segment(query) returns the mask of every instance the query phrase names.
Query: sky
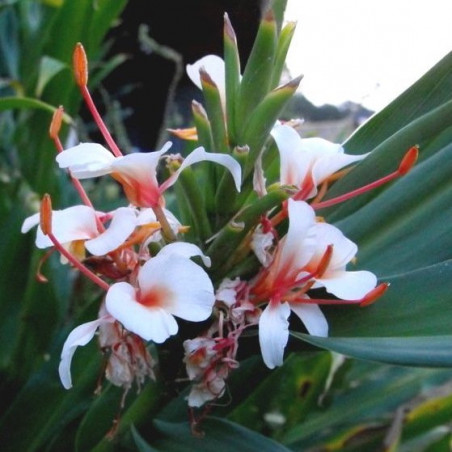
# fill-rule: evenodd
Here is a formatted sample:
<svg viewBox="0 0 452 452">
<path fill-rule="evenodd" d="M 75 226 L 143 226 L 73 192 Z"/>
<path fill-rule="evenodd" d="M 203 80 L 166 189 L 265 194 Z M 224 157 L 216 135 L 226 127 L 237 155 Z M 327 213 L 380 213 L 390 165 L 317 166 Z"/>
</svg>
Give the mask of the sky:
<svg viewBox="0 0 452 452">
<path fill-rule="evenodd" d="M 292 76 L 304 75 L 299 89 L 313 104 L 320 105 L 327 103 L 338 105 L 348 100 L 363 104 L 367 108 L 378 111 L 409 87 L 442 58 L 452 50 L 452 0 L 288 0 L 284 19 L 298 22 L 287 58 L 287 66 Z"/>
</svg>

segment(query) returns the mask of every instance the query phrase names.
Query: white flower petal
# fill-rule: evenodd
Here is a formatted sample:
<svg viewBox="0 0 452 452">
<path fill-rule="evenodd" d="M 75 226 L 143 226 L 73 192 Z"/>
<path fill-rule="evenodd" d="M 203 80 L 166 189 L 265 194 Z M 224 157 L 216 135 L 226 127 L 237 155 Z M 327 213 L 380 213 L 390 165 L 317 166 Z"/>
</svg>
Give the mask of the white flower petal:
<svg viewBox="0 0 452 452">
<path fill-rule="evenodd" d="M 293 312 L 298 316 L 305 326 L 309 334 L 317 336 L 326 337 L 328 336 L 328 324 L 326 319 L 324 315 L 319 306 L 315 304 L 301 303 L 290 303 L 290 307 Z"/>
<path fill-rule="evenodd" d="M 78 205 L 67 208 L 63 210 L 52 211 L 52 232 L 59 242 L 63 244 L 78 240 L 86 240 L 96 237 L 98 234 L 96 219 L 96 212 L 90 207 L 82 205 Z M 37 248 L 45 248 L 53 245 L 50 239 L 44 235 L 40 227 L 38 227 L 36 241 Z"/>
<path fill-rule="evenodd" d="M 202 161 L 209 161 L 220 164 L 229 170 L 233 178 L 237 191 L 240 191 L 241 187 L 241 165 L 231 156 L 226 154 L 214 153 L 207 153 L 202 146 L 192 151 L 184 160 L 178 170 L 167 179 L 161 186 L 161 190 L 164 191 L 175 183 L 181 172 L 187 167 Z"/>
<path fill-rule="evenodd" d="M 203 269 L 188 258 L 172 253 L 165 255 L 159 254 L 145 263 L 138 274 L 138 281 L 142 294 L 157 292 L 159 306 L 175 316 L 191 321 L 204 321 L 211 315 L 215 299 L 213 286 L 207 274 Z"/>
<path fill-rule="evenodd" d="M 115 210 L 109 227 L 101 234 L 96 238 L 86 241 L 85 244 L 86 249 L 93 255 L 99 256 L 107 254 L 122 245 L 135 229 L 137 222 L 137 218 L 135 209 L 126 207 L 122 207 Z"/>
<path fill-rule="evenodd" d="M 187 74 L 194 84 L 201 90 L 202 86 L 199 72 L 202 67 L 206 71 L 217 86 L 220 92 L 220 95 L 223 102 L 225 101 L 225 65 L 223 59 L 216 55 L 206 55 L 192 64 L 186 64 L 186 70 Z"/>
<path fill-rule="evenodd" d="M 102 145 L 95 143 L 81 143 L 81 144 L 65 150 L 57 155 L 56 160 L 60 168 L 68 168 L 73 176 L 79 179 L 101 176 L 110 172 L 112 163 L 115 159 L 114 155 L 104 147 Z"/>
<path fill-rule="evenodd" d="M 259 342 L 264 363 L 271 369 L 278 366 L 282 365 L 283 361 L 284 349 L 287 344 L 289 335 L 288 329 L 289 325 L 288 318 L 290 314 L 290 307 L 288 303 L 279 303 L 275 305 L 270 303 L 264 310 L 261 315 L 259 321 Z"/>
<path fill-rule="evenodd" d="M 157 186 L 156 172 L 161 156 L 170 148 L 172 144 L 171 142 L 167 142 L 160 151 L 146 152 L 137 152 L 116 158 L 112 165 L 112 172 L 116 172 L 129 179 L 143 183 L 151 183 Z"/>
<path fill-rule="evenodd" d="M 316 254 L 321 257 L 329 245 L 333 245 L 333 252 L 326 275 L 328 275 L 330 271 L 338 269 L 344 269 L 347 263 L 349 263 L 357 253 L 358 249 L 357 245 L 346 237 L 337 227 L 327 223 L 316 223 L 314 229 L 317 250 Z"/>
<path fill-rule="evenodd" d="M 211 260 L 209 256 L 204 255 L 201 249 L 197 246 L 193 244 L 185 242 L 175 242 L 169 244 L 165 246 L 159 251 L 158 256 L 175 255 L 181 256 L 187 258 L 195 257 L 196 256 L 200 256 L 203 262 L 206 267 L 211 267 Z"/>
<path fill-rule="evenodd" d="M 350 300 L 358 300 L 362 298 L 377 285 L 377 278 L 372 272 L 362 270 L 364 271 L 338 271 L 333 273 L 327 278 L 320 278 L 315 280 L 330 293 L 341 299 Z"/>
<path fill-rule="evenodd" d="M 172 143 L 168 141 L 160 151 L 148 152 L 145 153 L 137 152 L 121 157 L 116 158 L 111 167 L 112 176 L 122 185 L 127 197 L 131 203 L 138 207 L 153 207 L 159 204 L 161 192 L 157 178 L 157 169 L 161 156 L 171 147 Z"/>
<path fill-rule="evenodd" d="M 312 175 L 316 185 L 318 185 L 331 175 L 343 168 L 353 163 L 361 160 L 367 157 L 368 153 L 361 155 L 353 155 L 345 154 L 343 147 L 339 144 L 330 142 L 321 138 L 316 137 L 312 138 L 302 139 L 302 147 L 312 154 L 315 159 L 312 169 Z"/>
<path fill-rule="evenodd" d="M 72 358 L 77 347 L 86 345 L 94 336 L 99 326 L 103 323 L 110 323 L 114 321 L 114 319 L 107 315 L 98 319 L 78 326 L 71 332 L 64 343 L 61 355 L 61 360 L 59 366 L 59 375 L 62 383 L 65 389 L 68 389 L 72 387 L 72 382 L 70 369 Z"/>
<path fill-rule="evenodd" d="M 315 213 L 311 206 L 303 201 L 296 201 L 290 198 L 288 202 L 289 227 L 286 235 L 280 243 L 280 246 L 282 246 L 281 255 L 278 263 L 280 271 L 288 268 L 296 270 L 301 268 L 306 265 L 313 256 L 315 243 L 311 233 L 312 229 L 315 224 Z"/>
<path fill-rule="evenodd" d="M 39 212 L 30 216 L 25 219 L 22 225 L 21 230 L 22 233 L 26 233 L 36 226 L 40 223 L 40 214 Z"/>
<path fill-rule="evenodd" d="M 272 256 L 269 250 L 273 246 L 274 240 L 274 236 L 272 232 L 263 233 L 261 229 L 257 229 L 253 232 L 251 241 L 250 246 L 259 261 L 264 267 L 268 267 L 272 260 Z"/>
<path fill-rule="evenodd" d="M 124 325 L 126 329 L 136 334 L 146 340 L 151 340 L 157 343 L 162 343 L 170 336 L 176 334 L 178 330 L 178 326 L 173 316 L 160 307 L 148 307 L 139 303 L 136 298 L 136 291 L 131 285 L 125 282 L 119 282 L 111 286 L 107 293 L 106 300 L 106 306 L 111 315 Z"/>
<path fill-rule="evenodd" d="M 312 154 L 303 150 L 301 146 L 302 140 L 298 132 L 291 127 L 286 125 L 281 125 L 273 128 L 271 133 L 277 145 L 280 156 L 280 183 L 283 185 L 294 185 L 300 188 L 310 170 L 313 160 Z"/>
<path fill-rule="evenodd" d="M 262 165 L 262 155 L 260 155 L 256 161 L 255 164 L 253 176 L 253 188 L 259 197 L 263 197 L 267 194 L 265 174 Z"/>
</svg>

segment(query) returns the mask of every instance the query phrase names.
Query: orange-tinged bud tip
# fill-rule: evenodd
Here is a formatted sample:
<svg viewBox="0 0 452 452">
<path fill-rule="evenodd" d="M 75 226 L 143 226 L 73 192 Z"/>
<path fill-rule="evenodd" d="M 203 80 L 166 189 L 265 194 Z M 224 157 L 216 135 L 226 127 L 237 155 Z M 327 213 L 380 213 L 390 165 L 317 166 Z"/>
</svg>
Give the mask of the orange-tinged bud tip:
<svg viewBox="0 0 452 452">
<path fill-rule="evenodd" d="M 55 111 L 53 115 L 51 123 L 49 129 L 49 134 L 51 139 L 55 140 L 58 136 L 59 132 L 61 128 L 62 121 L 64 110 L 62 106 L 59 106 Z"/>
<path fill-rule="evenodd" d="M 209 85 L 216 88 L 217 86 L 215 82 L 214 82 L 212 78 L 205 69 L 204 67 L 201 67 L 199 72 L 202 85 Z"/>
<path fill-rule="evenodd" d="M 41 202 L 40 209 L 40 226 L 43 233 L 47 235 L 52 233 L 52 206 L 51 199 L 49 194 L 45 194 Z"/>
<path fill-rule="evenodd" d="M 83 46 L 81 43 L 77 43 L 73 55 L 73 67 L 75 79 L 77 84 L 82 87 L 87 85 L 88 79 L 88 64 L 86 54 Z"/>
<path fill-rule="evenodd" d="M 262 20 L 266 22 L 275 22 L 275 16 L 272 9 L 270 7 L 265 13 Z"/>
<path fill-rule="evenodd" d="M 404 175 L 409 172 L 416 162 L 418 158 L 419 150 L 419 146 L 415 145 L 408 150 L 402 160 L 399 166 L 398 171 L 399 175 Z"/>
<path fill-rule="evenodd" d="M 360 304 L 361 307 L 367 306 L 373 303 L 385 293 L 388 288 L 390 284 L 388 283 L 382 283 L 376 287 L 367 294 L 362 300 Z"/>
</svg>

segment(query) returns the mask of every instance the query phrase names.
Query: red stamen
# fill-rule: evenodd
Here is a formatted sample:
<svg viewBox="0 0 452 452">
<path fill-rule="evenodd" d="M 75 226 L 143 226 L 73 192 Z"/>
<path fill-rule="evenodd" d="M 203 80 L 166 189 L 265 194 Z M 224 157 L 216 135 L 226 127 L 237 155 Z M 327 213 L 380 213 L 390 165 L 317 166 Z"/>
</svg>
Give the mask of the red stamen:
<svg viewBox="0 0 452 452">
<path fill-rule="evenodd" d="M 362 307 L 367 306 L 371 304 L 384 294 L 389 286 L 389 283 L 382 283 L 372 290 L 366 294 L 363 298 L 356 300 L 332 299 L 320 299 L 302 298 L 296 301 L 303 303 L 323 305 L 337 305 L 356 304 Z"/>
<path fill-rule="evenodd" d="M 315 209 L 325 208 L 340 203 L 378 187 L 406 174 L 413 166 L 417 160 L 418 152 L 418 146 L 414 146 L 408 150 L 401 162 L 397 170 L 377 180 L 355 190 L 331 199 L 317 203 L 312 203 L 311 206 Z"/>
<path fill-rule="evenodd" d="M 77 43 L 73 53 L 73 66 L 75 79 L 77 84 L 81 87 L 86 85 L 88 81 L 88 64 L 85 50 L 84 50 L 83 46 L 80 42 Z"/>
<path fill-rule="evenodd" d="M 419 151 L 419 147 L 420 146 L 416 145 L 409 149 L 403 158 L 399 166 L 398 171 L 400 175 L 404 175 L 409 172 L 416 162 L 418 158 Z"/>
<path fill-rule="evenodd" d="M 316 278 L 320 278 L 325 272 L 330 264 L 333 252 L 333 245 L 331 244 L 329 245 L 328 245 L 319 263 L 316 270 L 315 275 Z"/>
<path fill-rule="evenodd" d="M 51 199 L 49 194 L 45 194 L 42 200 L 40 207 L 40 226 L 44 235 L 49 235 L 52 231 L 52 206 Z"/>
<path fill-rule="evenodd" d="M 293 199 L 298 200 L 302 200 L 306 199 L 314 188 L 314 181 L 311 172 L 309 172 L 305 179 L 304 179 L 301 187 L 299 191 L 294 195 Z"/>
<path fill-rule="evenodd" d="M 61 128 L 63 116 L 64 111 L 62 106 L 59 106 L 55 111 L 53 115 L 51 123 L 49 129 L 49 134 L 51 139 L 55 141 L 56 140 L 60 141 L 58 139 L 59 132 Z"/>
<path fill-rule="evenodd" d="M 390 284 L 388 283 L 382 283 L 375 288 L 366 295 L 362 300 L 360 304 L 361 307 L 367 306 L 373 303 L 385 293 L 388 288 Z"/>
<path fill-rule="evenodd" d="M 308 274 L 297 280 L 290 286 L 295 287 L 301 284 L 305 283 L 314 278 L 320 278 L 324 274 L 327 269 L 332 257 L 333 251 L 333 244 L 328 245 L 317 266 L 314 271 L 312 271 Z"/>
<path fill-rule="evenodd" d="M 122 153 L 116 144 L 101 117 L 94 103 L 87 86 L 88 76 L 88 66 L 86 54 L 81 43 L 77 43 L 73 55 L 73 62 L 75 78 L 86 104 L 92 115 L 104 138 L 115 156 L 118 157 L 122 156 Z"/>
<path fill-rule="evenodd" d="M 64 149 L 58 135 L 61 127 L 64 110 L 62 106 L 60 106 L 54 113 L 49 129 L 49 136 L 54 142 L 57 152 L 59 153 L 63 152 Z M 86 205 L 94 209 L 93 205 L 82 185 L 80 181 L 72 176 L 72 174 L 68 171 L 72 182 L 82 201 Z M 98 229 L 101 232 L 105 230 L 102 223 L 96 218 Z"/>
<path fill-rule="evenodd" d="M 38 282 L 43 283 L 47 283 L 48 279 L 42 274 L 41 270 L 43 265 L 54 251 L 54 249 L 50 249 L 50 250 L 46 252 L 46 253 L 39 261 L 38 266 L 35 277 Z"/>
</svg>

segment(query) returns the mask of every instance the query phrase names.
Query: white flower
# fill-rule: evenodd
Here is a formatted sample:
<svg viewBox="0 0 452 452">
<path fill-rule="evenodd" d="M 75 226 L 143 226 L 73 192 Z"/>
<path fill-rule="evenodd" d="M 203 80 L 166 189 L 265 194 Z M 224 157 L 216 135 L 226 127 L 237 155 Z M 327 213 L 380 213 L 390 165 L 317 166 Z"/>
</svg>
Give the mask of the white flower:
<svg viewBox="0 0 452 452">
<path fill-rule="evenodd" d="M 162 343 L 170 336 L 177 333 L 178 327 L 174 316 L 191 321 L 202 321 L 207 319 L 211 314 L 215 298 L 212 284 L 206 272 L 198 265 L 189 258 L 193 256 L 200 256 L 207 261 L 207 257 L 195 246 L 187 243 L 175 243 L 165 246 L 160 253 L 146 262 L 139 270 L 137 280 L 137 288 L 126 282 L 114 283 L 107 292 L 106 301 L 107 309 L 113 317 L 123 324 L 125 328 L 146 340 L 151 340 L 157 343 Z"/>
<path fill-rule="evenodd" d="M 314 228 L 316 248 L 314 254 L 311 259 L 305 270 L 314 270 L 329 245 L 333 245 L 333 252 L 329 263 L 322 275 L 312 278 L 317 282 L 312 288 L 323 287 L 330 293 L 341 299 L 350 300 L 357 300 L 363 297 L 377 285 L 377 278 L 372 272 L 363 270 L 357 271 L 347 271 L 346 266 L 355 256 L 358 250 L 357 245 L 350 240 L 337 228 L 332 225 L 325 223 L 317 223 Z"/>
<path fill-rule="evenodd" d="M 69 390 L 72 386 L 72 381 L 70 369 L 73 356 L 77 347 L 86 345 L 94 336 L 99 326 L 105 323 L 113 323 L 115 319 L 107 314 L 97 319 L 78 326 L 69 334 L 63 346 L 59 368 L 59 376 L 64 388 Z"/>
<path fill-rule="evenodd" d="M 307 190 L 302 199 L 307 199 L 313 197 L 317 192 L 317 187 L 330 176 L 341 169 L 350 164 L 364 159 L 368 154 L 358 155 L 349 155 L 344 153 L 343 147 L 339 144 L 333 143 L 321 138 L 302 138 L 298 132 L 288 125 L 278 125 L 273 128 L 271 133 L 277 145 L 280 155 L 280 183 L 284 185 L 292 185 L 298 187 L 300 191 Z"/>
<path fill-rule="evenodd" d="M 136 209 L 123 207 L 117 209 L 107 214 L 111 219 L 109 226 L 103 231 L 99 233 L 98 224 L 98 219 L 101 214 L 88 206 L 78 205 L 61 210 L 52 210 L 52 233 L 65 249 L 80 259 L 84 257 L 84 246 L 92 255 L 99 256 L 105 255 L 122 245 L 132 233 L 138 224 Z M 41 249 L 55 246 L 49 237 L 43 234 L 40 224 L 40 214 L 37 213 L 25 219 L 21 230 L 24 234 L 37 225 L 36 246 Z"/>
<path fill-rule="evenodd" d="M 89 240 L 98 236 L 98 232 L 96 220 L 96 212 L 90 207 L 82 205 L 77 205 L 61 210 L 54 210 L 52 213 L 52 232 L 61 244 L 69 246 L 72 242 Z M 25 233 L 34 227 L 38 226 L 36 238 L 36 246 L 41 249 L 53 246 L 53 243 L 47 235 L 44 235 L 40 226 L 40 213 L 38 213 L 26 218 L 22 225 L 21 232 Z"/>
<path fill-rule="evenodd" d="M 79 179 L 94 177 L 109 174 L 120 182 L 130 202 L 138 207 L 154 207 L 159 206 L 162 193 L 175 183 L 180 174 L 186 167 L 202 161 L 210 161 L 226 167 L 230 172 L 234 180 L 237 190 L 240 191 L 241 179 L 241 168 L 238 162 L 230 155 L 215 153 L 208 153 L 201 147 L 195 149 L 186 157 L 180 166 L 169 178 L 159 185 L 157 178 L 157 167 L 162 156 L 171 146 L 172 142 L 167 142 L 160 151 L 141 153 L 134 153 L 119 157 L 115 157 L 105 148 L 99 144 L 89 143 L 83 143 L 59 153 L 56 158 L 60 168 L 68 168 L 73 176 Z"/>
<path fill-rule="evenodd" d="M 348 239 L 334 226 L 323 223 L 316 223 L 314 210 L 305 202 L 288 199 L 289 226 L 287 234 L 279 243 L 272 263 L 260 273 L 251 290 L 256 302 L 269 300 L 259 319 L 259 341 L 264 362 L 270 369 L 282 364 L 284 351 L 289 335 L 289 324 L 288 320 L 291 310 L 299 317 L 310 334 L 320 336 L 328 336 L 328 323 L 318 304 L 328 302 L 328 300 L 318 300 L 309 298 L 306 291 L 313 287 L 324 287 L 327 291 L 340 298 L 336 303 L 358 303 L 376 287 L 376 277 L 369 271 L 346 271 L 345 267 L 356 254 L 357 246 Z"/>
</svg>

